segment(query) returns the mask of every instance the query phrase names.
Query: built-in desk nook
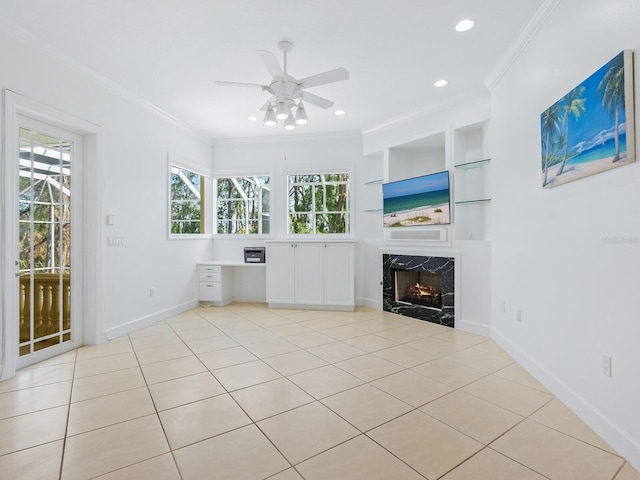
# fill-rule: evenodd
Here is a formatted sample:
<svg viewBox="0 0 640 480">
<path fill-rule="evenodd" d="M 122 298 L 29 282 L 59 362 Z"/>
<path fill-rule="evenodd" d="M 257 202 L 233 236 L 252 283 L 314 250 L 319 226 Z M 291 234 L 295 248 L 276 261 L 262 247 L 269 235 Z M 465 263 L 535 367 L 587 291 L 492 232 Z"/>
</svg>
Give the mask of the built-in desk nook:
<svg viewBox="0 0 640 480">
<path fill-rule="evenodd" d="M 356 242 L 352 240 L 336 240 L 314 241 L 298 239 L 294 240 L 267 240 L 265 249 L 245 249 L 245 261 L 204 261 L 198 263 L 199 275 L 199 302 L 215 306 L 223 306 L 233 302 L 266 302 L 270 308 L 302 308 L 343 310 L 352 311 L 355 307 L 355 284 L 354 251 Z"/>
<path fill-rule="evenodd" d="M 236 292 L 235 279 L 236 269 L 251 269 L 255 271 L 255 275 L 259 275 L 264 279 L 266 268 L 266 263 L 248 263 L 237 261 L 207 261 L 198 263 L 199 273 L 199 301 L 216 306 L 224 306 L 234 301 L 236 297 Z"/>
</svg>

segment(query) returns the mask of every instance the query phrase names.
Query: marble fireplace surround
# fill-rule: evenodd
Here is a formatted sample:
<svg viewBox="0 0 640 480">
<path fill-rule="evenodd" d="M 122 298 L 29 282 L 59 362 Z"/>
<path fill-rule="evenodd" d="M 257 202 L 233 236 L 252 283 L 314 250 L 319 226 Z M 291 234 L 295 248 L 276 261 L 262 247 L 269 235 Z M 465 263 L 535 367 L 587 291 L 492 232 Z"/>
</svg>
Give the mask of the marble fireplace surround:
<svg viewBox="0 0 640 480">
<path fill-rule="evenodd" d="M 433 255 L 422 252 L 401 252 L 384 249 L 383 254 L 383 310 L 450 327 L 455 327 L 455 306 L 456 266 L 456 255 L 451 255 L 449 251 L 443 251 Z M 394 272 L 398 270 L 423 271 L 442 274 L 442 286 L 441 293 L 442 309 L 431 308 L 418 305 L 409 305 L 405 303 L 395 301 Z"/>
</svg>

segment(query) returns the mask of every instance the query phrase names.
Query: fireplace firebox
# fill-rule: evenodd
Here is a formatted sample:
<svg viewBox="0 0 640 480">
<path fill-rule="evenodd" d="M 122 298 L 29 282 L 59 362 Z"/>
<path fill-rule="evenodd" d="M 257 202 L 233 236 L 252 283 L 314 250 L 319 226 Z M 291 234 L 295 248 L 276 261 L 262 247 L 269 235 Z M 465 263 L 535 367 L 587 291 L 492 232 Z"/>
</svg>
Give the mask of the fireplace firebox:
<svg viewBox="0 0 640 480">
<path fill-rule="evenodd" d="M 395 282 L 394 287 L 394 296 L 396 302 L 403 302 L 409 304 L 414 304 L 432 308 L 441 309 L 441 293 L 442 275 L 437 272 L 433 272 L 409 270 L 400 270 L 394 269 L 393 273 Z"/>
<path fill-rule="evenodd" d="M 388 254 L 383 254 L 383 310 L 447 326 L 454 327 L 454 259 L 447 257 L 434 257 Z"/>
</svg>

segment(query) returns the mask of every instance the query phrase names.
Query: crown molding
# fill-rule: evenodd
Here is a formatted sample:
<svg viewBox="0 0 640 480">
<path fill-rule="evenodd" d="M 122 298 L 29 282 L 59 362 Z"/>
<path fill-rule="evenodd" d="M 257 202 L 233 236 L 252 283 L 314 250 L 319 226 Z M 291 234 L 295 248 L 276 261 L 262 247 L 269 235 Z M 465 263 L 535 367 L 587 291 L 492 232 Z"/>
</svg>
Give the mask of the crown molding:
<svg viewBox="0 0 640 480">
<path fill-rule="evenodd" d="M 90 79 L 113 94 L 139 107 L 157 117 L 188 132 L 208 144 L 212 144 L 213 139 L 201 131 L 174 116 L 150 102 L 74 59 L 59 49 L 55 48 L 23 29 L 5 20 L 0 19 L 0 32 L 24 44 L 35 51 L 57 62 Z"/>
<path fill-rule="evenodd" d="M 213 145 L 241 145 L 254 144 L 277 143 L 284 143 L 305 142 L 313 140 L 318 140 L 345 139 L 362 140 L 362 133 L 358 131 L 348 131 L 346 132 L 334 132 L 302 134 L 289 134 L 247 137 L 239 137 L 217 138 L 213 140 Z"/>
<path fill-rule="evenodd" d="M 491 92 L 504 75 L 526 47 L 560 2 L 560 0 L 545 0 L 536 11 L 519 34 L 510 45 L 485 80 L 485 86 Z"/>
<path fill-rule="evenodd" d="M 395 118 L 386 122 L 363 131 L 362 134 L 365 137 L 373 135 L 399 127 L 403 125 L 412 124 L 422 119 L 430 117 L 437 113 L 443 112 L 464 104 L 471 100 L 480 98 L 487 97 L 488 91 L 484 87 L 480 86 L 467 89 L 461 92 L 455 96 L 444 101 L 438 102 L 422 109 L 413 112 L 404 116 Z"/>
</svg>

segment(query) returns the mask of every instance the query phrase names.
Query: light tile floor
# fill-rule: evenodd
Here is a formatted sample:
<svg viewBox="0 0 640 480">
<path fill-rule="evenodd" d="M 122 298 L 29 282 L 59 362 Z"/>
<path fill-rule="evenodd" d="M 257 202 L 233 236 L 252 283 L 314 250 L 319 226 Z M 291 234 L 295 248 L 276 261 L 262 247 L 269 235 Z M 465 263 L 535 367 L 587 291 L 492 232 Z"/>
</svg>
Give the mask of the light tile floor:
<svg viewBox="0 0 640 480">
<path fill-rule="evenodd" d="M 0 479 L 20 480 L 57 479 L 252 480 L 414 479 L 443 480 L 640 480 L 640 474 L 490 339 L 370 309 L 345 312 L 270 310 L 261 304 L 233 304 L 223 308 L 199 307 L 100 346 L 84 347 L 20 371 L 14 379 L 0 383 Z"/>
</svg>

